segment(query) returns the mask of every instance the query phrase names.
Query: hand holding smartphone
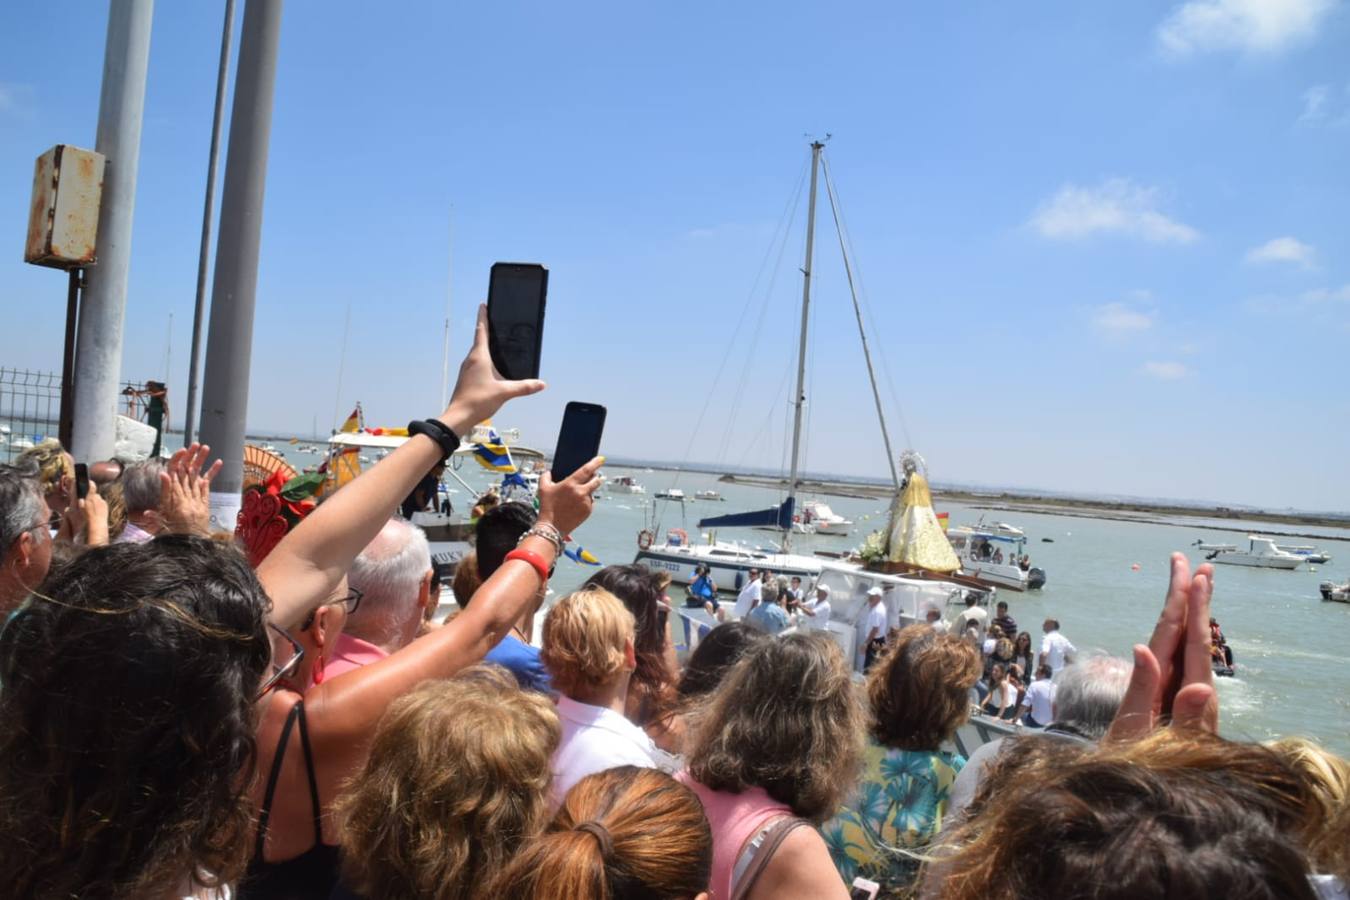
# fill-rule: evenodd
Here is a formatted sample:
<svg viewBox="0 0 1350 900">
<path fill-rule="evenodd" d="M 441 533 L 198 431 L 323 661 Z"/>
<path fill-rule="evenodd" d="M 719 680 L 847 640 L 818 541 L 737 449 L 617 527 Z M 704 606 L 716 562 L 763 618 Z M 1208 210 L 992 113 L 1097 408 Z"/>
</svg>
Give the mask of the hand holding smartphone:
<svg viewBox="0 0 1350 900">
<path fill-rule="evenodd" d="M 554 454 L 551 472 L 554 483 L 563 481 L 583 465 L 598 455 L 607 411 L 602 405 L 572 401 L 566 405 L 557 445 Z"/>
<path fill-rule="evenodd" d="M 494 365 L 502 377 L 509 380 L 535 379 L 539 377 L 543 329 L 549 270 L 538 264 L 496 262 L 492 267 L 488 296 L 489 351 Z"/>
</svg>

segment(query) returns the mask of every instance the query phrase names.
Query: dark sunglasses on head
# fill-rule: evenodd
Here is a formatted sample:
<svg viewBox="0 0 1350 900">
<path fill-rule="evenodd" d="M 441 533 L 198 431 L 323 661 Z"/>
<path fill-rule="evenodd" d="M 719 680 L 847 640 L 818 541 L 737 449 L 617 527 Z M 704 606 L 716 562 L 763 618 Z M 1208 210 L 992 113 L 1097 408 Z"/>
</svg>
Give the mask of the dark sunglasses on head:
<svg viewBox="0 0 1350 900">
<path fill-rule="evenodd" d="M 260 700 L 283 680 L 295 672 L 304 656 L 304 648 L 288 632 L 274 624 L 268 622 L 268 627 L 274 632 L 282 637 L 292 648 L 293 654 L 289 660 L 279 666 L 274 663 L 272 673 L 264 682 L 255 699 Z"/>
</svg>

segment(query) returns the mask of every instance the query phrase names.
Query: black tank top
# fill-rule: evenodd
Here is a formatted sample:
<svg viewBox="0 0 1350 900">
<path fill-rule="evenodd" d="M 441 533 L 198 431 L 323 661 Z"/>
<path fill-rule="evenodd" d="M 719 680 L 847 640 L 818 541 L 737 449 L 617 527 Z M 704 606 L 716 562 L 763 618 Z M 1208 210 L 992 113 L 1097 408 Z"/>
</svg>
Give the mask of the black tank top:
<svg viewBox="0 0 1350 900">
<path fill-rule="evenodd" d="M 302 700 L 296 702 L 290 711 L 283 729 L 270 772 L 260 813 L 254 854 L 244 879 L 238 886 L 237 897 L 241 900 L 327 900 L 337 880 L 339 869 L 339 847 L 322 844 L 321 810 Z M 312 847 L 300 856 L 281 862 L 265 862 L 263 854 L 272 804 L 290 734 L 297 721 L 311 800 L 315 839 Z"/>
</svg>

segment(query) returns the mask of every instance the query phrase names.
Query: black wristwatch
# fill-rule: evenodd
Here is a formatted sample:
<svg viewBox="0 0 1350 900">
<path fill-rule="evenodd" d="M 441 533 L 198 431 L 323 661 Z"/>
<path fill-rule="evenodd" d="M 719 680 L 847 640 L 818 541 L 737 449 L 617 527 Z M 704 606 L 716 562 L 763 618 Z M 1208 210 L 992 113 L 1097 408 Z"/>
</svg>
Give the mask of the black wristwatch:
<svg viewBox="0 0 1350 900">
<path fill-rule="evenodd" d="M 460 439 L 450 428 L 435 418 L 410 422 L 407 429 L 410 436 L 425 435 L 431 438 L 439 444 L 443 452 L 442 462 L 448 459 L 460 445 Z"/>
</svg>

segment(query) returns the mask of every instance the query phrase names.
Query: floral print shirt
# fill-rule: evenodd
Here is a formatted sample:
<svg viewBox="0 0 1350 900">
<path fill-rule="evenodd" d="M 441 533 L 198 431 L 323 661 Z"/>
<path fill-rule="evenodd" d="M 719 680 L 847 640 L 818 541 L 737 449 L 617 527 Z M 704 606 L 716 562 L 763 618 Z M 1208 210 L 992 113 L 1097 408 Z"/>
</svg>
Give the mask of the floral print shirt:
<svg viewBox="0 0 1350 900">
<path fill-rule="evenodd" d="M 869 741 L 859 786 L 841 810 L 821 830 L 835 864 L 847 885 L 860 875 L 893 890 L 910 884 L 918 873 L 919 861 L 898 848 L 922 851 L 939 833 L 953 782 L 967 760 L 955 753 L 891 749 Z"/>
</svg>

